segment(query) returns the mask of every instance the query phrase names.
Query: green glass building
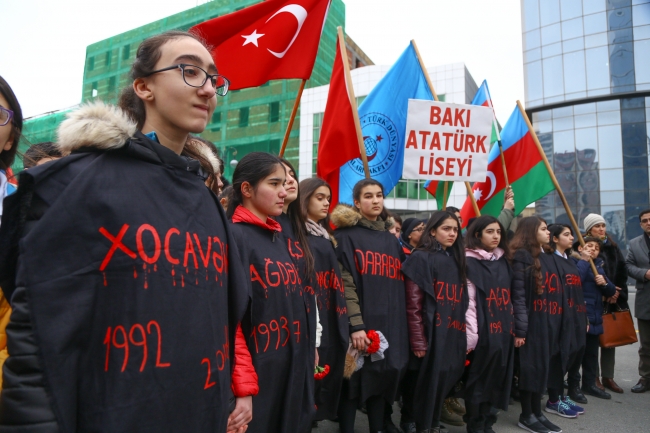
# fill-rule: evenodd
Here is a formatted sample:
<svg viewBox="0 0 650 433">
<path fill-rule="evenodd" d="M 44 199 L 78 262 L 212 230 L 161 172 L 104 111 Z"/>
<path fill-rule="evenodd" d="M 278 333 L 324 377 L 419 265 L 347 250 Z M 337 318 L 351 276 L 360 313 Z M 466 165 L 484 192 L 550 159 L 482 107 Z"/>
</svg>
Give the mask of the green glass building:
<svg viewBox="0 0 650 433">
<path fill-rule="evenodd" d="M 218 105 L 207 127 L 202 136 L 218 145 L 225 163 L 225 176 L 230 179 L 233 169 L 229 163 L 252 151 L 265 151 L 278 154 L 299 86 L 300 80 L 278 80 L 269 82 L 259 87 L 230 92 L 227 96 L 218 100 Z M 146 38 L 173 29 L 187 30 L 197 24 L 259 2 L 261 0 L 215 0 L 87 46 L 81 104 L 98 99 L 111 103 L 116 102 L 121 89 L 130 85 L 128 74 L 138 46 Z M 324 27 L 317 57 L 311 78 L 305 88 L 310 88 L 328 84 L 334 59 L 338 25 L 345 27 L 345 6 L 342 0 L 332 0 L 327 20 Z M 30 144 L 45 141 L 56 141 L 56 129 L 66 115 L 73 108 L 38 116 L 26 120 L 23 133 L 26 139 L 22 142 L 20 151 L 24 152 Z M 292 128 L 285 156 L 298 168 L 299 129 L 299 113 Z M 352 68 L 373 64 L 347 35 L 346 42 Z M 18 159 L 13 170 L 22 169 L 22 162 Z"/>
</svg>

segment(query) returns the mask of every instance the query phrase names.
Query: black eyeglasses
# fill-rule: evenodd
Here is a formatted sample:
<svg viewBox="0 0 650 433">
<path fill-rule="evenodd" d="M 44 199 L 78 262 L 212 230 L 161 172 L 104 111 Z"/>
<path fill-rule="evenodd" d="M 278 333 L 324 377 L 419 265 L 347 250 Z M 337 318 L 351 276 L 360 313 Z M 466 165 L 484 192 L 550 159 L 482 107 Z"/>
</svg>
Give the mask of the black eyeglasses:
<svg viewBox="0 0 650 433">
<path fill-rule="evenodd" d="M 6 125 L 13 119 L 14 113 L 13 111 L 0 106 L 0 126 L 4 126 Z"/>
<path fill-rule="evenodd" d="M 226 77 L 218 74 L 209 74 L 208 72 L 197 66 L 188 64 L 178 64 L 172 66 L 153 71 L 144 76 L 146 77 L 161 72 L 176 69 L 181 69 L 184 81 L 188 85 L 192 87 L 199 88 L 203 87 L 208 79 L 210 79 L 212 85 L 215 90 L 217 95 L 224 96 L 227 94 L 229 88 L 230 82 Z"/>
</svg>

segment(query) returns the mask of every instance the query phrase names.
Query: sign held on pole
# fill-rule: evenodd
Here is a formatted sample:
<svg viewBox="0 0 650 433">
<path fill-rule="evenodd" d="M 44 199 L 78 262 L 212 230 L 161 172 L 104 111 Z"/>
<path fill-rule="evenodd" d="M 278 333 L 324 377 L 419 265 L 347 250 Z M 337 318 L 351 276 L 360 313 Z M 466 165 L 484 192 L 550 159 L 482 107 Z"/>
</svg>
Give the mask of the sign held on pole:
<svg viewBox="0 0 650 433">
<path fill-rule="evenodd" d="M 490 149 L 490 140 L 492 128 L 492 111 L 489 107 L 410 99 L 406 126 L 403 179 L 416 179 L 458 181 L 485 181 L 487 174 L 488 156 Z"/>
</svg>

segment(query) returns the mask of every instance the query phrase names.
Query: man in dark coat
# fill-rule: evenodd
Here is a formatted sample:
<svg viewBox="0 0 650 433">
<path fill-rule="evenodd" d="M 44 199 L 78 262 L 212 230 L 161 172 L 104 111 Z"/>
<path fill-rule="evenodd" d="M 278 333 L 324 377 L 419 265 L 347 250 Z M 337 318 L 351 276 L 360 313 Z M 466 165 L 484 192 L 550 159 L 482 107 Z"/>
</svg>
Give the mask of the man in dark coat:
<svg viewBox="0 0 650 433">
<path fill-rule="evenodd" d="M 641 212 L 639 216 L 640 224 L 644 234 L 631 240 L 626 260 L 626 265 L 629 275 L 636 279 L 635 315 L 639 332 L 639 369 L 640 381 L 632 388 L 632 392 L 641 393 L 650 390 L 650 255 L 650 209 Z"/>
</svg>

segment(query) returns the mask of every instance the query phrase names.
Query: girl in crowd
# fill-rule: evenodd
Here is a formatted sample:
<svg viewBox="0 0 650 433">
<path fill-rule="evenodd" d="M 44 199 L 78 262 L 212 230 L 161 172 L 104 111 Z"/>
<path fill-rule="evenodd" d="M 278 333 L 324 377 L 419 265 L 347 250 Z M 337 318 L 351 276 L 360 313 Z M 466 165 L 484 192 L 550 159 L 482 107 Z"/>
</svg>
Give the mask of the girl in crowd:
<svg viewBox="0 0 650 433">
<path fill-rule="evenodd" d="M 414 248 L 418 245 L 424 230 L 426 221 L 415 218 L 409 218 L 404 221 L 402 233 L 399 239 L 405 254 L 410 255 Z"/>
<path fill-rule="evenodd" d="M 12 193 L 16 190 L 16 182 L 11 171 L 11 167 L 14 161 L 21 135 L 23 120 L 21 107 L 13 91 L 7 82 L 0 75 L 0 217 L 2 214 L 2 202 L 6 196 Z"/>
<path fill-rule="evenodd" d="M 549 241 L 549 233 L 546 222 L 541 217 L 531 216 L 522 219 L 518 225 L 515 235 L 511 243 L 511 248 L 514 252 L 512 265 L 513 269 L 513 280 L 511 286 L 511 293 L 514 311 L 515 347 L 519 347 L 519 388 L 522 410 L 518 423 L 519 427 L 534 433 L 561 432 L 560 428 L 551 423 L 541 412 L 541 395 L 549 385 L 549 376 L 552 354 L 554 363 L 558 359 L 555 352 L 559 345 L 559 330 L 555 328 L 556 318 L 551 319 L 552 313 L 561 318 L 557 313 L 562 304 L 558 305 L 550 295 L 551 289 L 555 292 L 559 291 L 557 276 L 551 288 L 545 283 L 556 268 L 552 258 L 543 252 Z M 552 309 L 551 302 L 555 303 Z"/>
<path fill-rule="evenodd" d="M 607 299 L 615 295 L 619 289 L 608 279 L 604 270 L 604 261 L 598 257 L 601 251 L 602 242 L 597 237 L 584 237 L 585 246 L 573 245 L 580 252 L 580 259 L 577 264 L 584 292 L 584 298 L 586 302 L 586 312 L 589 322 L 586 338 L 585 350 L 582 362 L 582 392 L 603 399 L 612 399 L 610 394 L 597 388 L 596 383 L 598 368 L 598 352 L 600 345 L 599 335 L 603 333 L 602 317 L 603 307 L 603 297 Z M 593 260 L 599 274 L 595 276 L 589 264 L 589 257 Z"/>
<path fill-rule="evenodd" d="M 441 432 L 440 413 L 445 399 L 464 372 L 467 348 L 467 339 L 465 330 L 468 301 L 466 282 L 465 255 L 462 248 L 462 240 L 459 235 L 460 223 L 455 215 L 446 211 L 438 211 L 433 213 L 426 226 L 418 246 L 404 264 L 403 272 L 406 277 L 407 313 L 411 349 L 416 356 L 422 359 L 418 380 L 414 392 L 413 408 L 417 432 Z"/>
<path fill-rule="evenodd" d="M 282 235 L 282 227 L 274 218 L 282 213 L 287 193 L 285 189 L 286 175 L 285 167 L 279 158 L 268 153 L 254 152 L 242 157 L 233 174 L 233 193 L 228 206 L 228 215 L 232 221 L 233 236 L 239 248 L 241 260 L 250 273 L 247 286 L 250 299 L 242 326 L 260 383 L 259 393 L 253 400 L 255 411 L 253 419 L 249 425 L 250 431 L 274 433 L 278 432 L 301 433 L 308 431 L 314 412 L 314 398 L 313 393 L 315 341 L 308 327 L 309 310 L 306 304 L 298 268 L 287 245 L 287 238 Z"/>
<path fill-rule="evenodd" d="M 575 403 L 588 403 L 580 388 L 580 368 L 586 344 L 587 322 L 586 311 L 579 271 L 572 257 L 569 257 L 574 238 L 571 226 L 564 224 L 553 224 L 548 227 L 550 234 L 550 246 L 554 253 L 554 257 L 561 277 L 566 301 L 562 309 L 568 320 L 562 324 L 567 330 L 568 342 L 567 351 L 568 355 L 567 360 L 568 381 L 569 387 L 568 392 L 569 396 L 565 397 L 560 393 L 561 404 L 556 400 L 547 402 L 547 411 L 566 410 L 565 406 L 579 414 L 584 413 L 584 409 Z"/>
<path fill-rule="evenodd" d="M 603 261 L 603 268 L 607 277 L 617 288 L 616 294 L 610 298 L 606 299 L 605 307 L 610 311 L 629 310 L 627 280 L 628 276 L 624 256 L 616 243 L 607 232 L 605 219 L 600 215 L 592 213 L 585 217 L 583 225 L 587 236 L 595 237 L 603 243 L 599 256 Z M 614 381 L 615 355 L 615 348 L 604 348 L 600 347 L 600 374 L 597 374 L 596 385 L 601 391 L 605 388 L 617 393 L 623 393 L 623 389 Z M 602 375 L 602 381 L 598 377 Z"/>
<path fill-rule="evenodd" d="M 0 218 L 3 214 L 3 198 L 16 191 L 16 182 L 10 168 L 14 161 L 20 139 L 23 120 L 21 107 L 13 91 L 7 82 L 0 75 Z M 0 333 L 3 337 L 0 341 L 0 369 L 8 356 L 6 342 L 5 329 L 11 314 L 11 308 L 7 299 L 0 291 Z M 0 237 L 0 249 L 8 248 Z M 0 388 L 2 384 L 2 375 L 0 371 Z"/>
<path fill-rule="evenodd" d="M 514 340 L 513 335 L 514 319 L 510 291 L 512 272 L 508 259 L 509 251 L 504 228 L 496 218 L 486 215 L 478 217 L 469 227 L 465 237 L 469 303 L 467 315 L 467 349 L 472 351 L 469 356 L 471 361 L 466 382 L 465 399 L 467 414 L 467 433 L 480 432 L 493 433 L 492 426 L 497 419 L 492 407 L 504 410 L 508 409 L 511 381 L 514 363 Z"/>
<path fill-rule="evenodd" d="M 341 390 L 345 358 L 349 337 L 345 295 L 334 247 L 334 239 L 329 230 L 329 212 L 331 193 L 330 185 L 320 178 L 309 178 L 300 182 L 301 210 L 305 219 L 309 246 L 314 258 L 314 270 L 309 285 L 314 289 L 320 321 L 323 331 L 317 349 L 317 364 L 323 367 L 329 366 L 329 372 L 323 379 L 315 381 L 315 393 L 317 409 L 316 420 L 335 419 Z"/>
<path fill-rule="evenodd" d="M 191 142 L 190 135 L 204 130 L 220 96 L 227 94 L 228 81 L 218 74 L 209 50 L 196 36 L 175 30 L 147 39 L 139 46 L 131 72 L 133 83 L 120 97 L 120 108 L 95 103 L 70 114 L 58 130 L 59 146 L 65 158 L 25 171 L 0 231 L 11 248 L 0 258 L 1 285 L 14 310 L 6 332 L 11 355 L 5 364 L 0 423 L 6 431 L 215 431 L 243 432 L 252 416 L 252 396 L 258 388 L 250 360 L 235 332 L 244 313 L 246 276 L 216 196 L 205 186 L 206 172 L 214 168 Z"/>
<path fill-rule="evenodd" d="M 386 229 L 386 222 L 379 217 L 383 209 L 384 196 L 382 184 L 372 179 L 365 179 L 358 182 L 353 189 L 354 208 L 338 204 L 332 215 L 332 221 L 339 228 L 334 232 L 337 242 L 336 253 L 340 266 L 345 291 L 352 347 L 359 351 L 365 351 L 372 341 L 366 336 L 369 330 L 382 332 L 390 348 L 384 352 L 384 359 L 372 361 L 370 357 L 365 357 L 363 367 L 357 371 L 344 383 L 338 411 L 341 433 L 353 433 L 357 406 L 361 403 L 366 403 L 370 429 L 372 433 L 385 431 L 384 409 L 385 402 L 394 403 L 400 380 L 405 370 L 408 359 L 408 349 L 405 307 L 404 279 L 400 271 L 403 255 L 400 245 Z"/>
</svg>

